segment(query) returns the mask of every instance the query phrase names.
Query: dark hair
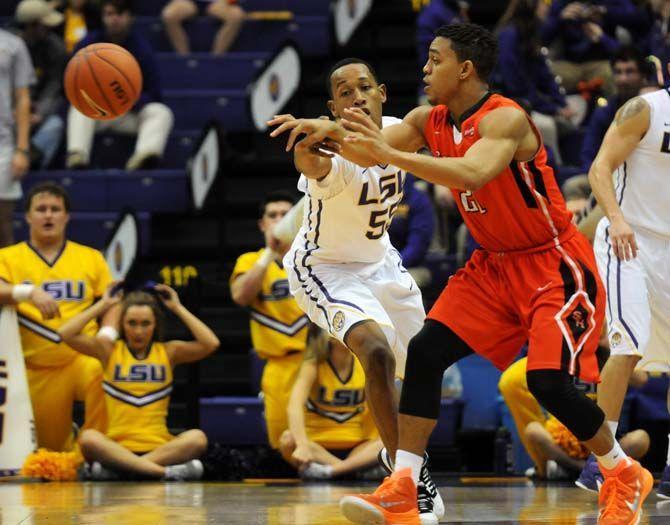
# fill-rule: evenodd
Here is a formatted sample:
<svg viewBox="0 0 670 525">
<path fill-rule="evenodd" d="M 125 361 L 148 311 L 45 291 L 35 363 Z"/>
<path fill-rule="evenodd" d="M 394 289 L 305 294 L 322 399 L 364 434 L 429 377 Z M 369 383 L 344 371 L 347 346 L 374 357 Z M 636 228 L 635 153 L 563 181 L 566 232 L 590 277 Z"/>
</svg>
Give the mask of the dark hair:
<svg viewBox="0 0 670 525">
<path fill-rule="evenodd" d="M 610 57 L 610 62 L 612 69 L 617 62 L 626 62 L 631 61 L 635 62 L 639 72 L 645 79 L 648 75 L 650 70 L 649 64 L 642 54 L 633 46 L 622 46 Z"/>
<path fill-rule="evenodd" d="M 332 85 L 332 76 L 336 70 L 347 65 L 354 64 L 359 64 L 363 65 L 367 68 L 377 84 L 380 84 L 375 70 L 367 61 L 354 57 L 350 57 L 341 60 L 334 64 L 330 69 L 327 76 L 326 81 L 327 89 L 330 97 L 332 98 L 333 94 Z"/>
<path fill-rule="evenodd" d="M 315 359 L 319 363 L 325 361 L 328 357 L 330 346 L 330 336 L 327 331 L 324 330 L 314 323 L 309 323 L 307 335 L 306 346 L 305 359 Z"/>
<path fill-rule="evenodd" d="M 134 291 L 127 294 L 124 298 L 121 304 L 121 312 L 119 326 L 119 330 L 120 338 L 125 340 L 125 337 L 123 325 L 126 314 L 129 308 L 135 306 L 146 306 L 150 307 L 154 314 L 156 327 L 151 341 L 161 341 L 163 336 L 163 326 L 164 320 L 163 313 L 158 300 L 155 296 L 147 292 L 141 291 Z"/>
<path fill-rule="evenodd" d="M 113 7 L 118 13 L 130 12 L 131 14 L 134 13 L 134 5 L 132 0 L 103 0 L 100 4 L 101 11 L 105 6 L 109 5 Z"/>
<path fill-rule="evenodd" d="M 495 66 L 498 52 L 497 40 L 490 31 L 479 25 L 470 23 L 460 23 L 441 26 L 436 32 L 435 36 L 451 40 L 451 46 L 460 62 L 470 60 L 473 64 L 478 76 L 482 81 L 487 82 L 489 77 Z"/>
<path fill-rule="evenodd" d="M 65 211 L 69 213 L 71 208 L 71 203 L 69 195 L 63 186 L 55 182 L 46 181 L 46 182 L 38 183 L 31 188 L 25 198 L 24 204 L 24 208 L 27 213 L 30 209 L 33 199 L 37 194 L 46 193 L 54 196 L 59 197 L 63 200 Z"/>
<path fill-rule="evenodd" d="M 261 203 L 259 207 L 259 218 L 262 218 L 264 216 L 266 208 L 269 203 L 278 202 L 289 202 L 293 205 L 296 201 L 295 197 L 290 193 L 286 191 L 278 190 L 279 191 L 274 191 L 267 194 Z"/>
<path fill-rule="evenodd" d="M 536 15 L 537 4 L 539 0 L 518 0 L 514 9 L 509 23 L 516 28 L 520 51 L 523 57 L 530 58 L 541 56 L 541 40 L 539 30 L 541 24 Z"/>
</svg>

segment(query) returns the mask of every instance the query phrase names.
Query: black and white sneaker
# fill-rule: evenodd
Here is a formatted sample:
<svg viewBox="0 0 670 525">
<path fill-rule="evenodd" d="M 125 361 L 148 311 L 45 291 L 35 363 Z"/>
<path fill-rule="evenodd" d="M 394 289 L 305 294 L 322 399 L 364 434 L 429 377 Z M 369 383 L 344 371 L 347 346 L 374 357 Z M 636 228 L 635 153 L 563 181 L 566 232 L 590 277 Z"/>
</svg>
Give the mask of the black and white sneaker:
<svg viewBox="0 0 670 525">
<path fill-rule="evenodd" d="M 417 489 L 417 502 L 419 510 L 421 525 L 437 525 L 444 516 L 445 512 L 444 503 L 438 490 L 430 475 L 427 466 L 428 456 L 425 452 L 419 483 Z M 378 453 L 378 460 L 381 466 L 390 474 L 393 472 L 393 463 L 386 449 L 384 448 Z"/>
</svg>

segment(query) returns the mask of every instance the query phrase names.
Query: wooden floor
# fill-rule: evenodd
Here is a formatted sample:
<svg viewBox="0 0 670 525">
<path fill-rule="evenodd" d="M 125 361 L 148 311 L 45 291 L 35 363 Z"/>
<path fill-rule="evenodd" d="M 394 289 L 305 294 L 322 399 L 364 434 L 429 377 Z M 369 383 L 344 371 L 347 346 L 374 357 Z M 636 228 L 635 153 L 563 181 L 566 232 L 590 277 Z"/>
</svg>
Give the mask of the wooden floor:
<svg viewBox="0 0 670 525">
<path fill-rule="evenodd" d="M 0 525 L 63 524 L 88 524 L 171 525 L 212 523 L 230 525 L 301 525 L 312 524 L 345 525 L 350 522 L 339 516 L 337 501 L 343 494 L 360 491 L 369 491 L 374 485 L 361 486 L 326 484 L 301 485 L 294 483 L 170 483 L 0 483 Z M 455 524 L 552 524 L 591 525 L 596 523 L 595 496 L 568 485 L 535 487 L 522 481 L 499 483 L 484 480 L 472 481 L 465 479 L 440 486 L 447 508 L 447 515 L 442 523 Z M 645 503 L 642 524 L 670 524 L 670 502 L 660 502 L 653 493 Z"/>
</svg>

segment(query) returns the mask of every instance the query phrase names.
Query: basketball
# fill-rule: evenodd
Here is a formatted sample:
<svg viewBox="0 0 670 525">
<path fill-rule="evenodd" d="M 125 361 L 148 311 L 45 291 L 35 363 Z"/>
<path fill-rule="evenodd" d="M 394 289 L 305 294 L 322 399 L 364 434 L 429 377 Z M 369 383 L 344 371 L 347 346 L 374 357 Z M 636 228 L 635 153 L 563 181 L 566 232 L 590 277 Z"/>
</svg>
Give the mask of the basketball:
<svg viewBox="0 0 670 525">
<path fill-rule="evenodd" d="M 142 88 L 142 75 L 140 67 L 134 56 L 125 49 L 117 45 L 109 43 L 91 44 L 77 52 L 68 63 L 64 76 L 64 86 L 67 98 L 76 109 L 88 117 L 98 120 L 110 120 L 121 116 L 131 109 L 139 98 Z"/>
</svg>

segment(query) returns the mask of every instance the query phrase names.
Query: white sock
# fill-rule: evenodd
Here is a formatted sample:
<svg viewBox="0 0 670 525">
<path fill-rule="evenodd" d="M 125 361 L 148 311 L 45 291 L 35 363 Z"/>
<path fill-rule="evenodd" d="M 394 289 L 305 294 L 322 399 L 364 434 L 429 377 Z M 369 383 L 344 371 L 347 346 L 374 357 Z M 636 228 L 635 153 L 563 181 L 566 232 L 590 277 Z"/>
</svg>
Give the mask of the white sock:
<svg viewBox="0 0 670 525">
<path fill-rule="evenodd" d="M 423 457 L 403 450 L 396 450 L 395 469 L 396 472 L 409 467 L 411 470 L 412 479 L 417 487 L 418 484 L 423 463 Z"/>
<path fill-rule="evenodd" d="M 607 470 L 613 470 L 618 466 L 620 462 L 625 460 L 628 461 L 628 457 L 622 449 L 619 443 L 615 439 L 613 448 L 606 454 L 602 456 L 596 456 L 599 464 Z"/>
<path fill-rule="evenodd" d="M 669 465 L 670 465 L 670 434 L 668 434 L 669 445 L 668 450 L 667 456 L 667 460 L 666 464 Z"/>
<path fill-rule="evenodd" d="M 609 427 L 613 437 L 616 438 L 616 434 L 618 427 L 619 422 L 617 421 L 609 421 L 608 419 L 607 424 Z"/>
</svg>

